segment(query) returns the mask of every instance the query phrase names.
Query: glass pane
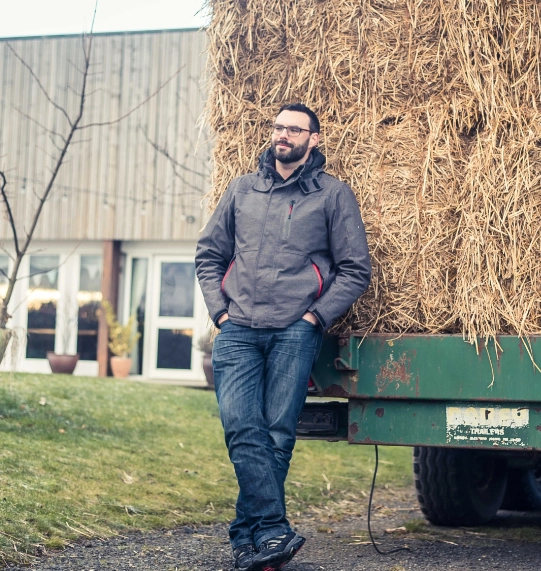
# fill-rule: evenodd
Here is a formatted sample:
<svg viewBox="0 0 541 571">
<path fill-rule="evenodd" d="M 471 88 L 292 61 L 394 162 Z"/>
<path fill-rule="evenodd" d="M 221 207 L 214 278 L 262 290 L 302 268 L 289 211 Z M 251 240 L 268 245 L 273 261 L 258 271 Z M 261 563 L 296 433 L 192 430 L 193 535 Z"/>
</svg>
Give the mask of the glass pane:
<svg viewBox="0 0 541 571">
<path fill-rule="evenodd" d="M 158 329 L 158 336 L 157 368 L 168 369 L 191 369 L 191 358 L 193 329 Z"/>
<path fill-rule="evenodd" d="M 148 270 L 148 259 L 144 258 L 134 258 L 132 261 L 132 273 L 130 295 L 130 315 L 136 315 L 136 321 L 133 328 L 141 334 L 137 343 L 130 355 L 132 359 L 132 367 L 130 371 L 131 374 L 142 374 L 143 359 L 144 333 L 145 311 L 147 278 Z"/>
<path fill-rule="evenodd" d="M 102 297 L 101 291 L 102 273 L 102 257 L 98 255 L 96 256 L 81 256 L 80 261 L 80 281 L 79 290 L 77 295 L 78 313 L 78 326 L 77 349 L 81 360 L 97 360 L 98 311 Z"/>
<path fill-rule="evenodd" d="M 163 262 L 161 266 L 160 316 L 185 317 L 193 317 L 194 293 L 195 271 L 195 267 L 194 263 Z"/>
<path fill-rule="evenodd" d="M 26 353 L 26 358 L 46 358 L 46 351 L 54 351 L 57 305 L 59 296 L 58 285 L 58 278 L 59 256 L 39 256 L 30 256 L 30 268 L 29 287 L 27 303 L 28 311 L 28 322 L 27 326 L 28 338 Z"/>
<path fill-rule="evenodd" d="M 6 256 L 0 256 L 0 298 L 4 298 L 7 292 L 8 284 L 9 258 Z"/>
</svg>

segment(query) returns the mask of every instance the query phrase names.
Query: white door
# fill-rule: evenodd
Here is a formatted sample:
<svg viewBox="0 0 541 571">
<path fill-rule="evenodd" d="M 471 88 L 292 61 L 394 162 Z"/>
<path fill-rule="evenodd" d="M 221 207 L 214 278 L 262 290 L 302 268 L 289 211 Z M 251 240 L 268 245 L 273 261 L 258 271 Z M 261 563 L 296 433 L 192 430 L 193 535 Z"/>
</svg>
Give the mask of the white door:
<svg viewBox="0 0 541 571">
<path fill-rule="evenodd" d="M 198 294 L 195 273 L 194 257 L 184 256 L 155 256 L 153 260 L 151 305 L 150 303 L 151 316 L 147 323 L 151 325 L 149 356 L 150 354 L 149 373 L 150 378 L 173 379 L 191 381 L 198 381 L 201 376 L 201 354 L 197 349 L 196 343 L 200 328 L 200 319 L 196 312 L 196 298 Z"/>
</svg>

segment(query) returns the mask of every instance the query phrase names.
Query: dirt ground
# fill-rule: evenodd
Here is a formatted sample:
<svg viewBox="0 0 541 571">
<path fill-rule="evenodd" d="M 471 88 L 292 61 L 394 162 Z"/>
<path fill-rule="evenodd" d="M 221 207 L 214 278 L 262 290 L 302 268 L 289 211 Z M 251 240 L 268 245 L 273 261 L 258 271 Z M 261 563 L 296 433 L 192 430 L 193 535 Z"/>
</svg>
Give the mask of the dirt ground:
<svg viewBox="0 0 541 571">
<path fill-rule="evenodd" d="M 396 490 L 378 490 L 375 497 L 372 525 L 380 550 L 387 550 L 408 546 L 409 550 L 383 556 L 378 554 L 369 542 L 366 530 L 366 505 L 359 506 L 356 515 L 339 516 L 325 510 L 293 517 L 292 522 L 297 530 L 307 538 L 306 545 L 286 568 L 287 571 L 362 571 L 367 570 L 390 571 L 425 571 L 514 569 L 522 571 L 539 571 L 541 564 L 541 513 L 500 512 L 490 525 L 475 529 L 461 528 L 457 529 L 439 528 L 425 524 L 412 488 Z M 225 524 L 195 528 L 187 527 L 150 533 L 136 533 L 107 540 L 95 540 L 75 543 L 63 551 L 44 555 L 30 568 L 36 571 L 92 571 L 111 570 L 120 571 L 136 569 L 143 571 L 231 571 L 232 561 Z M 12 570 L 29 569 L 11 566 Z"/>
</svg>

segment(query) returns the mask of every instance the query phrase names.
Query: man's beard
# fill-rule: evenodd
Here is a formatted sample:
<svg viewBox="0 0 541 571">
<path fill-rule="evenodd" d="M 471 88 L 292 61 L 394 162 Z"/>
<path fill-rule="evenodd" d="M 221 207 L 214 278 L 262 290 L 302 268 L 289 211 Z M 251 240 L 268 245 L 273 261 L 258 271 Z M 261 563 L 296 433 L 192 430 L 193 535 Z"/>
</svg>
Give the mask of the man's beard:
<svg viewBox="0 0 541 571">
<path fill-rule="evenodd" d="M 278 140 L 271 143 L 271 152 L 275 159 L 284 164 L 288 164 L 296 162 L 303 158 L 308 148 L 309 142 L 307 138 L 306 142 L 300 145 L 293 145 L 289 141 L 283 140 Z M 277 148 L 278 143 L 287 144 L 289 148 L 284 149 L 283 147 Z"/>
</svg>

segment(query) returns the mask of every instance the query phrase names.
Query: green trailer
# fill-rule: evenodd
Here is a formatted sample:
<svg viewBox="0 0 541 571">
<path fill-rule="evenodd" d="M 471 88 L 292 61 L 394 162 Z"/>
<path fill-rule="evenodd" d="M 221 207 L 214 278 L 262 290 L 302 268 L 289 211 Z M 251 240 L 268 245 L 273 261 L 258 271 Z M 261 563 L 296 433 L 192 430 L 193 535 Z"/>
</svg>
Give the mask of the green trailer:
<svg viewBox="0 0 541 571">
<path fill-rule="evenodd" d="M 478 525 L 487 521 L 501 508 L 527 510 L 541 508 L 541 373 L 535 364 L 536 356 L 541 357 L 541 338 L 522 339 L 512 336 L 501 336 L 487 346 L 480 340 L 475 348 L 456 335 L 385 334 L 355 335 L 326 337 L 312 375 L 315 387 L 307 402 L 298 422 L 298 438 L 326 439 L 332 441 L 345 440 L 350 444 L 413 446 L 413 469 L 419 503 L 426 518 L 437 525 Z"/>
</svg>

